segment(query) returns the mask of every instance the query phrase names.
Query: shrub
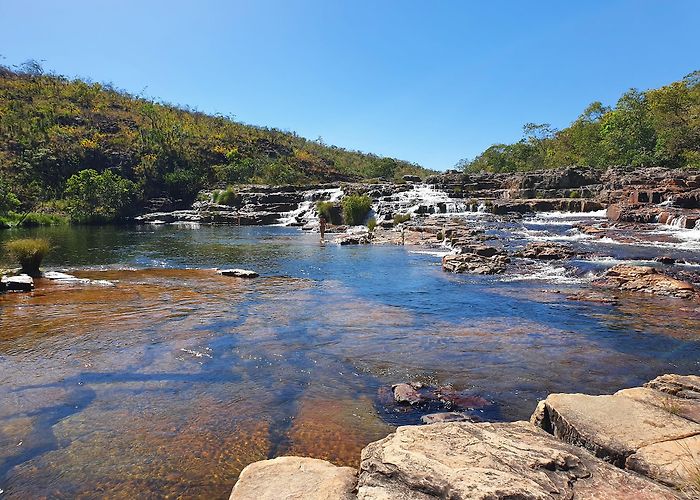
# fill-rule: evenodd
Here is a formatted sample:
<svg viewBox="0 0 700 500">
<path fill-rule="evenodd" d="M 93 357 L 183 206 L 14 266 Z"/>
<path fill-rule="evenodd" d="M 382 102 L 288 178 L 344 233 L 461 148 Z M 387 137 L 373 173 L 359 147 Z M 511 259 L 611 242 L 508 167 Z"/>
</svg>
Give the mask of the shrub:
<svg viewBox="0 0 700 500">
<path fill-rule="evenodd" d="M 437 241 L 443 241 L 444 239 L 444 235 L 442 231 L 441 231 L 436 234 Z"/>
<path fill-rule="evenodd" d="M 136 187 L 134 183 L 108 170 L 100 174 L 91 168 L 77 173 L 68 179 L 65 193 L 68 203 L 68 209 L 72 221 L 82 223 L 103 223 L 115 221 L 128 215 L 133 208 L 133 204 L 136 194 Z"/>
<path fill-rule="evenodd" d="M 36 239 L 21 239 L 10 241 L 5 244 L 5 248 L 10 257 L 17 261 L 21 267 L 22 272 L 36 278 L 41 275 L 39 268 L 44 257 L 51 249 L 49 240 L 38 238 Z"/>
<path fill-rule="evenodd" d="M 316 203 L 316 210 L 320 217 L 321 216 L 328 222 L 334 224 L 342 224 L 343 220 L 342 221 L 341 213 L 339 205 L 333 202 L 327 201 L 320 201 Z"/>
<path fill-rule="evenodd" d="M 574 199 L 580 198 L 581 196 L 580 192 L 576 190 L 572 190 L 569 194 L 569 198 Z"/>
<path fill-rule="evenodd" d="M 407 214 L 397 214 L 395 215 L 393 220 L 395 225 L 397 225 L 406 222 L 411 219 L 411 214 L 405 213 Z"/>
<path fill-rule="evenodd" d="M 342 210 L 344 222 L 349 225 L 361 225 L 364 221 L 371 208 L 371 199 L 365 195 L 348 195 L 342 201 Z"/>
<path fill-rule="evenodd" d="M 214 203 L 224 205 L 233 206 L 237 206 L 237 207 L 242 205 L 242 196 L 233 188 L 229 186 L 224 190 L 220 190 L 214 191 L 213 195 L 213 199 Z"/>
<path fill-rule="evenodd" d="M 370 232 L 372 232 L 375 228 L 377 225 L 377 223 L 376 218 L 372 217 L 368 220 L 367 225 L 367 226 Z"/>
<path fill-rule="evenodd" d="M 47 226 L 67 224 L 67 219 L 61 215 L 36 212 L 29 212 L 18 224 L 23 227 L 28 227 Z"/>
</svg>

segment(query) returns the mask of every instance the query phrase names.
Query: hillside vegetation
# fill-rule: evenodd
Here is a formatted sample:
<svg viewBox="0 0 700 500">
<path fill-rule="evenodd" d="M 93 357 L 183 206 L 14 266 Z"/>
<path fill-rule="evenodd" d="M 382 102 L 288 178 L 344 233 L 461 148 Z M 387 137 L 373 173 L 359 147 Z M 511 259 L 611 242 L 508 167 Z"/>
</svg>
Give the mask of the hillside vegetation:
<svg viewBox="0 0 700 500">
<path fill-rule="evenodd" d="M 591 103 L 570 126 L 561 130 L 555 130 L 548 124 L 527 123 L 524 127 L 524 138 L 513 144 L 495 144 L 472 160 L 463 160 L 457 165 L 467 171 L 508 172 L 560 167 L 571 165 L 598 167 L 619 166 L 685 168 L 700 168 L 700 71 L 696 71 L 680 81 L 655 89 L 641 92 L 633 88 L 621 96 L 614 107 L 609 108 L 598 102 Z"/>
<path fill-rule="evenodd" d="M 104 84 L 88 82 L 45 73 L 37 63 L 29 62 L 14 70 L 0 66 L 0 214 L 35 209 L 71 214 L 74 220 L 101 222 L 117 219 L 138 208 L 146 199 L 164 196 L 191 202 L 201 188 L 242 183 L 301 184 L 328 181 L 348 181 L 374 178 L 397 179 L 406 174 L 426 174 L 426 170 L 407 162 L 325 145 L 321 140 L 311 141 L 292 133 L 238 123 L 229 117 L 209 115 L 189 109 L 134 96 Z M 106 206 L 92 206 L 107 197 Z"/>
</svg>

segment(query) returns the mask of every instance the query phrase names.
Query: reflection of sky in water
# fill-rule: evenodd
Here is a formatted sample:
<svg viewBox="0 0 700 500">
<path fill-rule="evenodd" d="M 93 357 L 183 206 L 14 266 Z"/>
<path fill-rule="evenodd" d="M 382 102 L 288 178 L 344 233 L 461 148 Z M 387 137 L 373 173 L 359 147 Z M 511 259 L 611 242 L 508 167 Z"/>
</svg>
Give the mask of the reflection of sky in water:
<svg viewBox="0 0 700 500">
<path fill-rule="evenodd" d="M 381 402 L 382 389 L 402 380 L 418 380 L 435 385 L 448 384 L 495 402 L 482 417 L 502 419 L 528 418 L 537 400 L 550 392 L 609 392 L 641 383 L 663 372 L 697 373 L 700 347 L 697 337 L 700 312 L 683 301 L 629 296 L 616 306 L 566 300 L 567 294 L 586 286 L 585 273 L 608 266 L 609 262 L 583 262 L 525 269 L 534 279 L 451 275 L 441 272 L 436 256 L 393 247 L 319 247 L 316 235 L 285 228 L 147 227 L 134 228 L 52 228 L 33 231 L 50 235 L 57 248 L 46 264 L 55 268 L 73 268 L 86 277 L 118 280 L 117 288 L 40 285 L 34 294 L 0 297 L 0 486 L 5 496 L 75 496 L 84 491 L 126 496 L 147 491 L 192 496 L 226 495 L 241 468 L 250 461 L 281 454 L 307 454 L 356 465 L 361 447 L 389 432 L 389 423 L 417 423 L 420 413 L 395 414 Z M 263 274 L 259 280 L 243 281 L 216 275 L 211 267 L 250 267 Z M 623 247 L 615 258 L 644 257 L 636 248 Z M 566 235 L 567 226 L 556 224 L 535 229 Z M 501 223 L 493 232 L 514 230 L 510 223 Z"/>
</svg>

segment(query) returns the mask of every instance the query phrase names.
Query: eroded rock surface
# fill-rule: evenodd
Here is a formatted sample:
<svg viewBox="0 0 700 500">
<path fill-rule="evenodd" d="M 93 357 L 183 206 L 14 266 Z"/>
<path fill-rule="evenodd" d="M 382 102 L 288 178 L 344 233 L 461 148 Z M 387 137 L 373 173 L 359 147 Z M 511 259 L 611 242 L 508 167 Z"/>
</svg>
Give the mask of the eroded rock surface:
<svg viewBox="0 0 700 500">
<path fill-rule="evenodd" d="M 639 476 L 625 472 L 595 458 L 584 450 L 559 441 L 526 422 L 500 423 L 437 423 L 432 425 L 400 427 L 395 433 L 366 447 L 363 451 L 358 487 L 358 499 L 428 499 L 443 498 L 466 499 L 543 499 L 562 498 L 669 499 L 676 498 L 673 492 Z"/>
<path fill-rule="evenodd" d="M 524 248 L 515 253 L 515 257 L 544 260 L 558 260 L 570 258 L 576 256 L 578 253 L 569 246 L 551 242 L 533 242 L 527 244 Z"/>
<path fill-rule="evenodd" d="M 674 278 L 665 274 L 650 266 L 637 266 L 620 264 L 609 269 L 602 278 L 597 281 L 596 285 L 610 287 L 624 290 L 689 299 L 698 297 L 698 292 L 691 283 Z"/>
</svg>

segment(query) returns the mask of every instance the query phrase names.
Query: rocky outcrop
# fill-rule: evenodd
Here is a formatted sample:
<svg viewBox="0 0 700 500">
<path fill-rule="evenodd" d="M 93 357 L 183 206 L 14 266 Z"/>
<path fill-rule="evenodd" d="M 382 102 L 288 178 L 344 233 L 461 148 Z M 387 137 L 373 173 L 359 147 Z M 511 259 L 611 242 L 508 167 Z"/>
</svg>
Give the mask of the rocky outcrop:
<svg viewBox="0 0 700 500">
<path fill-rule="evenodd" d="M 503 273 L 506 269 L 507 263 L 511 261 L 506 255 L 499 253 L 491 257 L 487 257 L 474 253 L 466 253 L 462 254 L 455 254 L 445 255 L 442 259 L 442 269 L 449 272 L 456 273 L 489 274 L 498 274 Z"/>
<path fill-rule="evenodd" d="M 352 245 L 367 244 L 371 243 L 372 239 L 372 234 L 368 232 L 357 232 L 340 236 L 336 241 L 340 245 Z"/>
<path fill-rule="evenodd" d="M 595 284 L 599 286 L 611 287 L 621 290 L 676 297 L 685 299 L 698 298 L 698 293 L 693 284 L 685 281 L 679 280 L 665 274 L 650 266 L 636 266 L 620 264 L 609 269 Z"/>
<path fill-rule="evenodd" d="M 440 423 L 424 426 L 399 427 L 394 434 L 367 446 L 362 453 L 357 495 L 359 499 L 431 499 L 439 498 L 476 499 L 619 498 L 652 499 L 669 499 L 676 498 L 672 492 L 641 477 L 627 473 L 596 459 L 580 448 L 563 443 L 526 422 L 500 423 L 464 423 Z"/>
<path fill-rule="evenodd" d="M 514 257 L 543 260 L 559 260 L 571 258 L 577 255 L 577 252 L 569 246 L 557 243 L 549 242 L 532 242 L 527 244 L 524 248 L 514 253 Z"/>
<path fill-rule="evenodd" d="M 357 480 L 356 471 L 348 467 L 338 467 L 326 461 L 312 458 L 292 457 L 280 457 L 274 459 L 256 462 L 246 467 L 241 473 L 238 480 L 231 493 L 230 500 L 347 500 L 356 498 L 354 492 Z"/>
<path fill-rule="evenodd" d="M 679 397 L 686 390 L 690 390 L 689 395 L 699 394 L 694 390 L 700 387 L 700 377 L 667 375 L 648 383 L 645 387 L 622 390 L 613 395 L 592 396 L 581 394 L 552 394 L 539 404 L 531 418 L 531 422 L 566 442 L 584 447 L 599 457 L 619 467 L 631 469 L 680 490 L 692 488 L 700 457 L 700 399 Z"/>
</svg>

